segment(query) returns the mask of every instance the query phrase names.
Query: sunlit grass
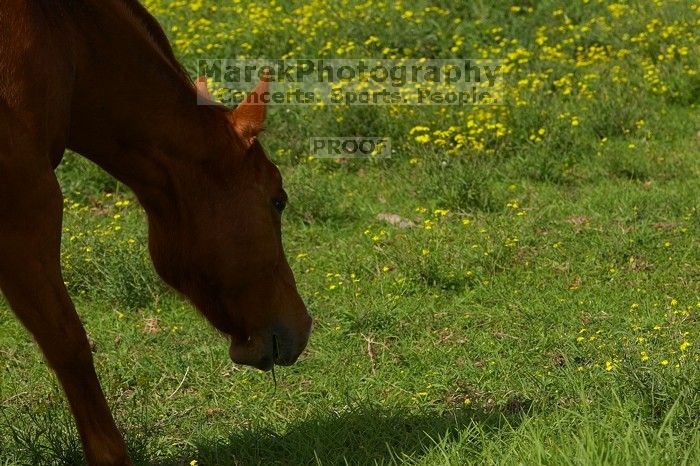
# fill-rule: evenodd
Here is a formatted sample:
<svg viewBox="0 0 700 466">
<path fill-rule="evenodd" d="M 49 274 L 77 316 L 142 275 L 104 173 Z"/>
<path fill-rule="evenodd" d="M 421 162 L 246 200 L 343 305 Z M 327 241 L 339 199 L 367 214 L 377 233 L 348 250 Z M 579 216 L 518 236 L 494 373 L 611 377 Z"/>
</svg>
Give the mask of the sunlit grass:
<svg viewBox="0 0 700 466">
<path fill-rule="evenodd" d="M 697 2 L 549 2 L 465 2 L 457 8 L 442 3 L 336 2 L 200 2 L 146 1 L 175 44 L 176 53 L 191 72 L 201 57 L 488 57 L 508 62 L 508 105 L 490 108 L 434 107 L 272 107 L 263 143 L 282 170 L 291 201 L 283 223 L 287 254 L 316 324 L 308 351 L 296 366 L 279 370 L 276 390 L 269 375 L 231 365 L 224 341 L 194 311 L 160 284 L 147 259 L 145 220 L 131 192 L 76 155 L 68 155 L 59 169 L 66 199 L 62 256 L 66 282 L 93 341 L 98 372 L 136 464 L 397 464 L 697 464 L 700 459 L 699 223 L 700 175 L 699 103 L 700 9 Z M 0 465 L 81 464 L 79 441 L 61 394 L 34 345 L 4 305 L 0 310 Z M 390 160 L 342 162 L 308 159 L 309 136 L 358 135 L 392 137 L 393 156 Z"/>
</svg>

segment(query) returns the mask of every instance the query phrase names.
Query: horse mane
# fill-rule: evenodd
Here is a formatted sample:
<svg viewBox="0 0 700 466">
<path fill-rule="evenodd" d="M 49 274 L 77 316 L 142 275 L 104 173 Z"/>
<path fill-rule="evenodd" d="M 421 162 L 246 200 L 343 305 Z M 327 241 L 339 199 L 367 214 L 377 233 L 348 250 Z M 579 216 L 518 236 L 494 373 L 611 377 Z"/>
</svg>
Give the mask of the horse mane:
<svg viewBox="0 0 700 466">
<path fill-rule="evenodd" d="M 171 45 L 163 30 L 157 21 L 138 0 L 114 0 L 118 5 L 123 7 L 129 19 L 133 19 L 134 25 L 143 33 L 145 37 L 173 70 L 194 89 L 194 85 L 188 73 L 183 66 L 177 59 L 174 53 Z"/>
<path fill-rule="evenodd" d="M 165 61 L 187 85 L 190 88 L 196 93 L 197 91 L 193 81 L 186 69 L 178 60 L 175 55 L 169 40 L 158 22 L 138 0 L 115 0 L 116 3 L 124 9 L 128 19 L 133 19 L 134 24 L 137 28 Z M 225 113 L 229 111 L 227 107 L 218 103 L 215 105 L 207 105 L 212 111 Z"/>
</svg>

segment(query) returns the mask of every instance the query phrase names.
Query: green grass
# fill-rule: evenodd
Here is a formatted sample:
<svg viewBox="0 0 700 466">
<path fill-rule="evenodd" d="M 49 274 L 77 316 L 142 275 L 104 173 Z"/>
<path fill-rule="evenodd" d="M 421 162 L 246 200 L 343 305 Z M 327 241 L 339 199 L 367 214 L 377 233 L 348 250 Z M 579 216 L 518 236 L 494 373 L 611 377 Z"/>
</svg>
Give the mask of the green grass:
<svg viewBox="0 0 700 466">
<path fill-rule="evenodd" d="M 316 322 L 308 350 L 296 366 L 278 369 L 276 388 L 269 374 L 231 365 L 225 340 L 156 278 L 146 254 L 144 216 L 131 193 L 82 158 L 68 153 L 58 171 L 66 197 L 63 248 L 65 280 L 95 346 L 95 365 L 136 464 L 154 465 L 303 464 L 698 464 L 700 460 L 700 204 L 700 81 L 695 73 L 700 55 L 697 2 L 666 1 L 658 9 L 632 2 L 631 12 L 615 19 L 605 2 L 568 2 L 540 1 L 531 13 L 511 12 L 509 2 L 469 2 L 445 15 L 413 8 L 424 21 L 406 28 L 394 6 L 355 9 L 335 3 L 297 11 L 288 3 L 267 22 L 251 6 L 243 13 L 223 2 L 217 12 L 164 1 L 147 2 L 176 42 L 176 52 L 188 67 L 199 57 L 242 55 L 248 42 L 256 56 L 333 56 L 337 51 L 319 52 L 329 39 L 336 46 L 355 41 L 355 57 L 401 54 L 408 56 L 474 56 L 484 48 L 499 58 L 520 47 L 533 53 L 508 79 L 513 93 L 526 99 L 526 105 L 509 104 L 486 115 L 455 107 L 272 108 L 264 145 L 282 170 L 291 202 L 284 221 L 285 247 L 301 291 Z M 60 390 L 32 341 L 4 304 L 0 304 L 0 465 L 83 464 L 79 440 Z M 390 160 L 337 162 L 307 159 L 308 136 L 333 135 L 391 136 L 395 153 Z M 471 119 L 483 127 L 498 122 L 508 131 L 502 136 L 487 128 L 473 146 L 456 149 L 454 139 L 439 145 L 433 132 L 455 126 L 461 135 Z M 629 52 L 580 69 L 575 66 L 576 45 L 606 44 Z M 653 62 L 660 82 L 646 76 L 642 65 L 672 44 L 689 46 L 688 55 Z M 565 43 L 560 61 L 547 56 L 536 41 L 538 26 L 547 26 L 550 43 Z M 329 26 L 305 36 L 303 31 L 330 11 L 342 21 L 345 33 Z M 576 86 L 592 71 L 600 75 L 589 98 Z M 396 214 L 416 224 L 404 229 L 377 218 L 378 214 Z M 687 26 L 688 35 L 664 37 L 663 28 L 676 21 Z M 431 142 L 421 144 L 409 130 L 420 125 L 430 127 Z M 543 78 L 548 85 L 534 90 L 516 84 L 526 76 Z M 567 73 L 573 73 L 573 95 L 552 84 Z M 210 18 L 200 37 L 188 30 L 188 20 Z M 627 40 L 658 18 L 660 22 L 640 43 Z M 459 52 L 452 52 L 453 33 L 466 38 Z M 371 33 L 378 36 L 382 46 L 362 45 Z M 395 22 L 388 28 L 371 12 L 380 12 Z M 615 65 L 627 82 L 613 81 Z M 541 142 L 529 137 L 545 127 Z M 557 30 L 569 18 L 574 29 Z M 609 31 L 600 17 L 617 26 Z M 245 29 L 251 20 L 261 31 Z"/>
</svg>

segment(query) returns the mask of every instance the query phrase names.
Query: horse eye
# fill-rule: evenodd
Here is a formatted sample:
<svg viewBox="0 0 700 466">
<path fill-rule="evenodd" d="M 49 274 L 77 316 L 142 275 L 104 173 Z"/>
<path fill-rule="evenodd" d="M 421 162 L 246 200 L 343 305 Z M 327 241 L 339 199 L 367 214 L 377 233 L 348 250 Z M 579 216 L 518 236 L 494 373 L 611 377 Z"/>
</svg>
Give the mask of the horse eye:
<svg viewBox="0 0 700 466">
<path fill-rule="evenodd" d="M 284 199 L 275 199 L 274 201 L 273 199 L 273 204 L 276 210 L 281 213 L 285 209 L 286 205 L 286 200 Z"/>
</svg>

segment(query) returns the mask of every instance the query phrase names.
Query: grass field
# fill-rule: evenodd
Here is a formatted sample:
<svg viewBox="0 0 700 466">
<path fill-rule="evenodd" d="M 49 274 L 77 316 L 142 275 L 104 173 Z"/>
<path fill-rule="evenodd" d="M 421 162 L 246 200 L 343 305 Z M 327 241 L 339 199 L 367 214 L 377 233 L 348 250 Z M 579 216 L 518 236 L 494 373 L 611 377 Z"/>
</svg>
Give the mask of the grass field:
<svg viewBox="0 0 700 466">
<path fill-rule="evenodd" d="M 263 143 L 282 171 L 291 202 L 283 224 L 287 254 L 316 325 L 307 351 L 296 366 L 278 369 L 276 388 L 270 374 L 231 365 L 226 342 L 190 307 L 157 280 L 146 253 L 144 215 L 131 192 L 76 154 L 67 154 L 58 170 L 66 198 L 63 244 L 64 277 L 95 347 L 94 358 L 104 388 L 135 462 L 142 465 L 355 464 L 700 464 L 700 1 L 587 1 L 459 2 L 311 1 L 196 2 L 146 0 L 146 4 L 164 26 L 180 59 L 194 76 L 197 58 L 259 57 L 498 58 L 506 62 L 506 105 L 496 107 L 272 106 Z M 79 440 L 62 393 L 29 336 L 0 301 L 0 466 L 83 464 Z M 390 136 L 394 155 L 388 160 L 322 160 L 309 157 L 309 136 Z M 390 223 L 388 213 L 411 222 L 401 226 Z"/>
</svg>

